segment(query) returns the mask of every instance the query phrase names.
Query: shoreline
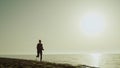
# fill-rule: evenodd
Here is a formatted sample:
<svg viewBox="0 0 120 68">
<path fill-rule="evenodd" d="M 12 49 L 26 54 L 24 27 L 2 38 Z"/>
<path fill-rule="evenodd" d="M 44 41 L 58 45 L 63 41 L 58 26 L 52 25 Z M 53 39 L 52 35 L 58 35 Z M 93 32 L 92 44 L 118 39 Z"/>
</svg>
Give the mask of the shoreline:
<svg viewBox="0 0 120 68">
<path fill-rule="evenodd" d="M 0 57 L 0 68 L 7 68 L 5 67 L 10 68 L 98 68 L 100 67 L 95 67 L 84 65 L 72 66 L 74 65 L 68 64 L 56 63 L 44 61 L 40 62 L 41 61 L 29 60 L 23 59 L 9 58 Z"/>
</svg>

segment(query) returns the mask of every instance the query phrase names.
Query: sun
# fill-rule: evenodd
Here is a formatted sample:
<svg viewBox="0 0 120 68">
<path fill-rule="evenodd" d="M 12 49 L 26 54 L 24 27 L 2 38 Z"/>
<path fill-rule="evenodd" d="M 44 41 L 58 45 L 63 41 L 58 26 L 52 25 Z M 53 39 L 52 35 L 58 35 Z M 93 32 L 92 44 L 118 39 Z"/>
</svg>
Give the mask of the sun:
<svg viewBox="0 0 120 68">
<path fill-rule="evenodd" d="M 85 13 L 82 18 L 81 23 L 81 28 L 83 32 L 87 35 L 97 35 L 103 32 L 105 28 L 105 19 L 103 14 L 96 12 L 87 12 L 89 13 Z"/>
</svg>

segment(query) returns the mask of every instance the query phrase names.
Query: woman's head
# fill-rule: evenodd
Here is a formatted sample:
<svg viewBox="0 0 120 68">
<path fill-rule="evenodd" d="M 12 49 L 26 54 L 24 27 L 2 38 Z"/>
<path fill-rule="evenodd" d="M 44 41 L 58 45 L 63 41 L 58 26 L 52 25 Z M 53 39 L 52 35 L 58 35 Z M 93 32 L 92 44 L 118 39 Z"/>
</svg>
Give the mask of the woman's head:
<svg viewBox="0 0 120 68">
<path fill-rule="evenodd" d="M 41 40 L 38 41 L 41 43 Z"/>
</svg>

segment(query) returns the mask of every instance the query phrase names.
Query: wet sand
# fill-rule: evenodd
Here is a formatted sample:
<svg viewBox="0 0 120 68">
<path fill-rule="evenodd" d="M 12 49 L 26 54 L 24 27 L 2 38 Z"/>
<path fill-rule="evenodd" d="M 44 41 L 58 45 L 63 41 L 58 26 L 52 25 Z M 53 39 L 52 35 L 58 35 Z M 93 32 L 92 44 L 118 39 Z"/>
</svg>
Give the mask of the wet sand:
<svg viewBox="0 0 120 68">
<path fill-rule="evenodd" d="M 48 62 L 44 61 L 42 62 L 31 60 L 19 59 L 9 58 L 5 58 L 1 57 L 0 60 L 0 68 L 96 68 L 98 67 L 94 67 L 85 65 L 81 65 L 75 66 L 68 64 L 64 64 L 56 63 Z"/>
</svg>

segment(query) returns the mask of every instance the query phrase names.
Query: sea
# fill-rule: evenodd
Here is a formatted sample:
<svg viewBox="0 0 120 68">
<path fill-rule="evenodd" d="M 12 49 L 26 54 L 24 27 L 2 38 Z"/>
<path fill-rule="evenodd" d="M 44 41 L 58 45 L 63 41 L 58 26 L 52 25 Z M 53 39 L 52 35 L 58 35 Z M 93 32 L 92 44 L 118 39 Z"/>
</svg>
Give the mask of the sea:
<svg viewBox="0 0 120 68">
<path fill-rule="evenodd" d="M 120 54 L 46 54 L 44 55 L 43 56 L 43 61 L 51 62 L 56 63 L 60 63 L 65 64 L 63 63 L 68 64 L 75 65 L 75 66 L 83 64 L 83 65 L 87 65 L 101 68 L 120 68 Z M 0 55 L 0 57 L 13 58 L 23 59 L 32 60 L 39 61 L 39 58 L 36 58 L 36 55 Z"/>
</svg>

